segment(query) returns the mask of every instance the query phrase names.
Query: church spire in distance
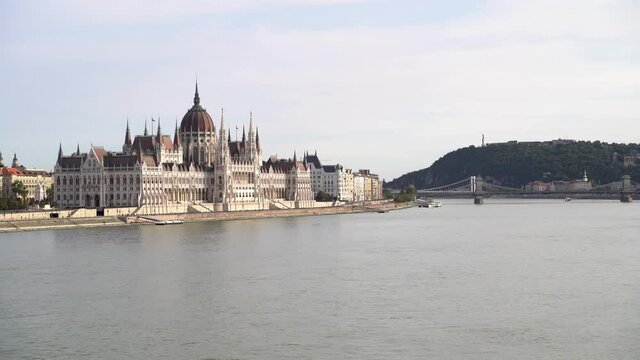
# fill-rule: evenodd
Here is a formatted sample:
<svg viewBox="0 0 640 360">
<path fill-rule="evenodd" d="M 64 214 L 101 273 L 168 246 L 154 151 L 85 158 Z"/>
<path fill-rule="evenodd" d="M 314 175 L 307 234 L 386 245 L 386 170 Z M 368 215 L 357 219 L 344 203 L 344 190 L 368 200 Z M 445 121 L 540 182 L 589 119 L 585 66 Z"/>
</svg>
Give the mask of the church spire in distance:
<svg viewBox="0 0 640 360">
<path fill-rule="evenodd" d="M 124 144 L 127 146 L 131 146 L 132 143 L 131 138 L 130 130 L 129 125 L 129 120 L 127 117 L 127 124 L 126 128 L 125 139 Z"/>
<path fill-rule="evenodd" d="M 162 144 L 162 137 L 160 121 L 160 117 L 158 117 L 157 134 L 157 142 L 160 144 Z"/>
<path fill-rule="evenodd" d="M 176 148 L 180 146 L 180 142 L 178 126 L 177 117 L 176 120 L 174 135 L 174 148 Z"/>
</svg>

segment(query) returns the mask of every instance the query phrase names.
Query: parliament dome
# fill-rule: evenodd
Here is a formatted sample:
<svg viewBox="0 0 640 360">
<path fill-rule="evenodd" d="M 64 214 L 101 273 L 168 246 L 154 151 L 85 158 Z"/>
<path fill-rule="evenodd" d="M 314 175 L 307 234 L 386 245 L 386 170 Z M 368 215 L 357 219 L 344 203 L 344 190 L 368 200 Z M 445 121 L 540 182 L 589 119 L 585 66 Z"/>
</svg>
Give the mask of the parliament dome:
<svg viewBox="0 0 640 360">
<path fill-rule="evenodd" d="M 193 107 L 187 111 L 182 120 L 180 126 L 180 133 L 207 132 L 214 132 L 215 130 L 214 124 L 212 118 L 200 104 L 200 100 L 199 96 L 197 82 L 196 87 Z"/>
</svg>

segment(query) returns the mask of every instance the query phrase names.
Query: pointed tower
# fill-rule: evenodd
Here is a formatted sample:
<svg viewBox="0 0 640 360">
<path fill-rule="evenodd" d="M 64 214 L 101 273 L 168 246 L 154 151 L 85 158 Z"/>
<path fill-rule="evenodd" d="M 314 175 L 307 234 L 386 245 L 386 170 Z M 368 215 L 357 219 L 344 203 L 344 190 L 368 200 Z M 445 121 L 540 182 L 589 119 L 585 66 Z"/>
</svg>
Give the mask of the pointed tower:
<svg viewBox="0 0 640 360">
<path fill-rule="evenodd" d="M 226 206 L 229 198 L 231 175 L 229 145 L 225 138 L 227 130 L 225 129 L 224 122 L 224 109 L 222 109 L 218 141 L 216 154 L 215 183 L 214 200 L 216 204 L 214 208 L 218 211 L 227 210 Z M 230 129 L 229 131 L 229 139 L 230 137 Z"/>
<path fill-rule="evenodd" d="M 61 143 L 59 144 L 59 148 L 57 160 L 60 161 L 64 155 L 63 154 Z"/>
<path fill-rule="evenodd" d="M 259 154 L 258 147 L 256 141 L 256 137 L 253 120 L 253 115 L 251 111 L 250 114 L 249 124 L 248 139 L 248 153 L 250 158 L 255 162 L 258 157 L 259 159 Z"/>
<path fill-rule="evenodd" d="M 224 108 L 222 108 L 221 111 L 221 118 L 219 136 L 219 143 L 225 142 L 224 141 L 225 134 L 224 125 Z"/>
<path fill-rule="evenodd" d="M 148 136 L 147 123 L 146 117 L 145 119 L 145 124 L 143 136 Z"/>
<path fill-rule="evenodd" d="M 126 129 L 124 142 L 123 147 L 123 152 L 128 152 L 131 150 L 132 142 L 131 137 L 129 124 L 129 120 L 127 118 L 127 124 Z"/>
<path fill-rule="evenodd" d="M 242 137 L 242 141 L 243 145 L 246 145 L 246 137 L 245 126 L 243 125 Z"/>
<path fill-rule="evenodd" d="M 177 150 L 181 145 L 179 134 L 177 119 L 176 118 L 176 123 L 174 133 L 174 142 L 173 140 L 174 149 Z"/>
<path fill-rule="evenodd" d="M 219 136 L 217 146 L 217 154 L 216 161 L 218 165 L 222 165 L 226 164 L 229 160 L 229 151 L 230 133 L 230 129 L 225 129 L 224 122 L 224 109 L 221 109 L 221 119 L 219 132 Z M 226 140 L 227 134 L 228 130 L 228 137 Z"/>
<path fill-rule="evenodd" d="M 157 133 L 156 137 L 157 145 L 158 143 L 161 147 L 162 145 L 162 135 L 161 131 L 160 118 L 158 117 Z"/>
<path fill-rule="evenodd" d="M 256 126 L 256 148 L 258 152 L 259 154 L 261 150 L 260 148 L 260 144 L 258 128 Z"/>
<path fill-rule="evenodd" d="M 14 153 L 14 155 L 12 163 L 12 167 L 14 167 L 15 168 L 20 166 L 19 163 L 16 153 Z"/>
</svg>

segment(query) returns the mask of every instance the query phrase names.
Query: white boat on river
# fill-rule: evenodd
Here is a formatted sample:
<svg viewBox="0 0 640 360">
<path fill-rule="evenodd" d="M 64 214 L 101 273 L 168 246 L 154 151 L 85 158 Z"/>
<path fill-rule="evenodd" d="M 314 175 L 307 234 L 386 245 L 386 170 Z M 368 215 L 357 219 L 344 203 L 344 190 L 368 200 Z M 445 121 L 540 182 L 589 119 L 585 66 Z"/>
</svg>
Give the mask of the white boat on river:
<svg viewBox="0 0 640 360">
<path fill-rule="evenodd" d="M 417 199 L 413 202 L 417 207 L 432 208 L 441 207 L 442 205 L 443 204 L 439 201 L 432 199 Z"/>
</svg>

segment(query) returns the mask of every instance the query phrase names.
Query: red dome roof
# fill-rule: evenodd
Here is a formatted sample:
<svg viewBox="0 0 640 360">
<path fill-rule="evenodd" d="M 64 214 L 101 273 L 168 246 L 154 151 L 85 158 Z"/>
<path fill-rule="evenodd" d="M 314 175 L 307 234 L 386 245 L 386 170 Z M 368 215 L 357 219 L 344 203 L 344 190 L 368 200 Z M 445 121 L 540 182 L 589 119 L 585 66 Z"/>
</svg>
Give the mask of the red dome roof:
<svg viewBox="0 0 640 360">
<path fill-rule="evenodd" d="M 180 133 L 195 132 L 214 132 L 215 130 L 213 120 L 203 107 L 200 106 L 200 100 L 197 85 L 196 83 L 196 90 L 194 100 L 194 105 L 184 116 L 180 125 Z"/>
</svg>

